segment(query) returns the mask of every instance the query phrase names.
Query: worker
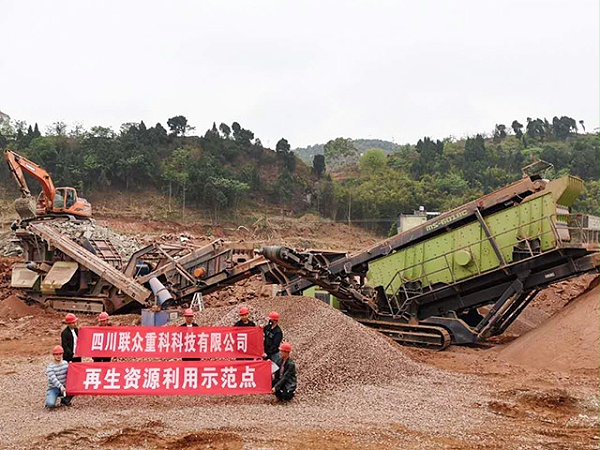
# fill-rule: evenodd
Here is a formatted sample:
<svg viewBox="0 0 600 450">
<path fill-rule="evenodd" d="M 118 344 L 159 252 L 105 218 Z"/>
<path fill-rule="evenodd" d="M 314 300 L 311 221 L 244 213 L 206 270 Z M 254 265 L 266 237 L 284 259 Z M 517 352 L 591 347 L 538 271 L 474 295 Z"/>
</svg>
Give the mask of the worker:
<svg viewBox="0 0 600 450">
<path fill-rule="evenodd" d="M 279 323 L 280 315 L 277 311 L 271 311 L 268 316 L 269 322 L 263 329 L 264 337 L 264 348 L 263 359 L 269 359 L 273 361 L 278 355 L 279 347 L 283 339 L 283 333 L 278 324 Z"/>
<path fill-rule="evenodd" d="M 198 324 L 194 322 L 194 311 L 190 308 L 189 308 L 185 310 L 183 314 L 185 321 L 181 326 L 186 327 L 198 327 Z M 199 358 L 182 358 L 182 361 L 198 361 L 201 359 Z"/>
<path fill-rule="evenodd" d="M 233 325 L 236 327 L 252 327 L 256 326 L 254 322 L 248 318 L 250 313 L 248 306 L 242 306 L 239 311 L 239 315 L 240 319 Z"/>
<path fill-rule="evenodd" d="M 98 326 L 104 327 L 107 326 L 112 326 L 109 322 L 109 314 L 106 312 L 101 312 L 98 316 L 97 318 Z M 94 357 L 91 359 L 95 362 L 109 362 L 111 361 L 111 357 Z"/>
<path fill-rule="evenodd" d="M 73 313 L 68 313 L 64 319 L 64 323 L 67 325 L 61 333 L 61 343 L 64 350 L 64 359 L 68 362 L 81 362 L 81 357 L 74 357 L 77 349 L 78 331 L 77 325 L 78 319 Z"/>
<path fill-rule="evenodd" d="M 55 408 L 57 405 L 57 401 L 60 397 L 60 405 L 71 406 L 72 396 L 66 396 L 66 383 L 69 364 L 63 358 L 64 350 L 62 346 L 56 345 L 53 349 L 52 353 L 53 357 L 53 361 L 49 363 L 46 369 L 46 374 L 48 378 L 48 386 L 45 403 L 45 408 Z"/>
<path fill-rule="evenodd" d="M 192 327 L 196 327 L 199 325 L 193 321 L 194 319 L 194 311 L 190 308 L 189 308 L 185 310 L 183 314 L 185 322 L 180 326 Z"/>
<path fill-rule="evenodd" d="M 294 361 L 289 357 L 292 350 L 292 345 L 288 342 L 282 342 L 279 348 L 279 355 L 274 361 L 278 366 L 278 368 L 274 374 L 271 393 L 275 395 L 280 401 L 288 401 L 292 399 L 297 388 L 296 369 Z"/>
</svg>

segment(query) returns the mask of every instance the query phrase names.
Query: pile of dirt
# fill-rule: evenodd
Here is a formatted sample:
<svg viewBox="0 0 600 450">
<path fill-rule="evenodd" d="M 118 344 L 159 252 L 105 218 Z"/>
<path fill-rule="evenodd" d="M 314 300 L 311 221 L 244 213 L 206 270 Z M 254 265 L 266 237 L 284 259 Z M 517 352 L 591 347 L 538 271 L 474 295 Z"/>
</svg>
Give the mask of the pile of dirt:
<svg viewBox="0 0 600 450">
<path fill-rule="evenodd" d="M 12 295 L 5 299 L 0 302 L 0 318 L 6 318 L 15 319 L 27 316 L 31 316 L 38 313 L 38 308 L 30 306 L 25 303 L 15 295 Z"/>
<path fill-rule="evenodd" d="M 500 357 L 505 360 L 527 366 L 554 370 L 562 372 L 593 371 L 597 373 L 599 365 L 599 288 L 596 286 L 568 304 L 564 309 L 555 315 L 538 328 L 515 340 L 500 352 Z"/>
</svg>

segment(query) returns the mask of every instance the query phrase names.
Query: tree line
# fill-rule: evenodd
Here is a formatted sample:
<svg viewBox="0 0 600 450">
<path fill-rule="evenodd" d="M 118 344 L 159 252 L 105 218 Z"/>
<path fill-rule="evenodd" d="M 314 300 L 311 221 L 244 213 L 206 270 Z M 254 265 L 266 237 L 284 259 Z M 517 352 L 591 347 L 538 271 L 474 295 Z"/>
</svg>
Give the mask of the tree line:
<svg viewBox="0 0 600 450">
<path fill-rule="evenodd" d="M 215 221 L 229 218 L 241 208 L 251 209 L 265 203 L 285 207 L 299 213 L 314 211 L 338 221 L 357 222 L 375 231 L 386 232 L 399 213 L 408 213 L 423 206 L 432 211 L 448 210 L 516 180 L 521 176 L 521 167 L 540 158 L 555 165 L 548 177 L 570 173 L 586 179 L 586 192 L 576 206 L 580 212 L 598 214 L 598 133 L 580 133 L 575 121 L 567 116 L 555 117 L 552 121 L 528 118 L 525 126 L 514 120 L 510 127 L 498 123 L 490 136 L 479 135 L 459 140 L 451 138 L 440 140 L 424 137 L 415 144 L 399 145 L 384 141 L 335 138 L 316 149 L 309 162 L 302 161 L 283 137 L 273 150 L 264 147 L 258 137 L 238 123 L 214 125 L 202 135 L 196 135 L 184 116 L 174 116 L 166 121 L 166 129 L 160 122 L 148 128 L 144 122 L 123 124 L 118 131 L 100 125 L 87 129 L 56 123 L 41 133 L 38 126 L 16 121 L 0 121 L 0 146 L 17 151 L 51 172 L 56 185 L 72 185 L 85 195 L 111 190 L 133 190 L 155 189 L 170 192 L 188 205 L 205 209 Z M 13 182 L 7 169 L 3 164 L 0 177 L 5 186 Z"/>
<path fill-rule="evenodd" d="M 306 178 L 307 170 L 297 170 L 296 159 L 287 140 L 282 138 L 277 144 L 276 151 L 265 148 L 252 131 L 244 128 L 238 123 L 213 125 L 203 136 L 192 135 L 193 129 L 183 115 L 167 119 L 167 129 L 160 122 L 148 128 L 144 122 L 123 124 L 118 132 L 108 127 L 95 126 L 87 130 L 77 126 L 72 128 L 63 123 L 55 123 L 42 134 L 36 123 L 33 127 L 18 121 L 0 121 L 0 147 L 12 149 L 45 168 L 51 174 L 56 185 L 76 187 L 80 193 L 88 195 L 109 190 L 137 191 L 152 188 L 163 191 L 167 189 L 189 205 L 207 209 L 217 221 L 220 215 L 236 211 L 244 201 L 264 201 L 275 204 L 296 202 L 303 197 L 309 183 Z M 8 168 L 2 164 L 0 178 L 5 186 L 12 182 Z"/>
<path fill-rule="evenodd" d="M 584 121 L 579 121 L 580 131 L 575 120 L 565 115 L 552 120 L 527 118 L 526 126 L 514 120 L 510 127 L 498 123 L 490 136 L 478 135 L 464 139 L 447 138 L 439 141 L 426 136 L 413 145 L 399 145 L 391 149 L 373 148 L 362 152 L 352 139 L 338 138 L 331 140 L 321 147 L 322 154 L 316 153 L 313 157 L 313 165 L 318 156 L 324 158 L 327 168 L 334 176 L 325 176 L 319 183 L 321 212 L 339 220 L 356 221 L 381 232 L 401 213 L 409 213 L 423 205 L 428 211 L 443 211 L 451 209 L 515 181 L 521 177 L 521 168 L 541 158 L 554 166 L 543 175 L 549 178 L 570 174 L 581 177 L 585 182 L 585 190 L 574 206 L 575 211 L 598 215 L 599 141 L 597 132 L 585 133 Z M 310 151 L 320 151 L 313 146 Z"/>
</svg>

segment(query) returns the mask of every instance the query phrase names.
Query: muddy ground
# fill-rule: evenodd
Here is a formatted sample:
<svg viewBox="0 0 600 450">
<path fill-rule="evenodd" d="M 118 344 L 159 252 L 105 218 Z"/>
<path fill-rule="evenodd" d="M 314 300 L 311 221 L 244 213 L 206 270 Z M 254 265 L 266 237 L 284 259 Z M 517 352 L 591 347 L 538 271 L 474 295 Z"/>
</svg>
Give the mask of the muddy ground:
<svg viewBox="0 0 600 450">
<path fill-rule="evenodd" d="M 282 311 L 282 326 L 293 343 L 299 374 L 298 396 L 287 405 L 277 404 L 271 396 L 225 397 L 77 397 L 72 407 L 46 411 L 43 406 L 46 384 L 44 369 L 50 359 L 48 352 L 60 337 L 62 313 L 21 302 L 7 286 L 12 258 L 1 258 L 0 263 L 0 385 L 5 398 L 0 407 L 0 448 L 13 449 L 63 448 L 166 449 L 439 449 L 598 449 L 598 278 L 587 276 L 549 288 L 524 313 L 522 318 L 503 336 L 483 347 L 454 347 L 438 352 L 401 347 L 316 301 L 246 295 L 249 289 L 256 293 L 256 279 L 228 292 L 230 299 L 247 302 L 259 321 L 271 307 Z M 265 220 L 253 229 L 210 229 L 211 236 L 287 243 L 294 246 L 335 248 L 355 250 L 373 243 L 378 239 L 355 228 L 321 225 L 315 217 L 291 225 L 282 220 Z M 202 240 L 207 226 L 181 226 L 168 222 L 147 223 L 106 217 L 103 224 L 118 231 L 146 238 L 157 233 L 179 235 L 182 231 Z M 199 319 L 205 324 L 220 324 L 235 316 L 236 304 L 205 311 Z M 137 324 L 136 316 L 121 316 L 112 320 L 118 324 Z M 82 325 L 95 323 L 93 316 L 82 316 Z"/>
</svg>

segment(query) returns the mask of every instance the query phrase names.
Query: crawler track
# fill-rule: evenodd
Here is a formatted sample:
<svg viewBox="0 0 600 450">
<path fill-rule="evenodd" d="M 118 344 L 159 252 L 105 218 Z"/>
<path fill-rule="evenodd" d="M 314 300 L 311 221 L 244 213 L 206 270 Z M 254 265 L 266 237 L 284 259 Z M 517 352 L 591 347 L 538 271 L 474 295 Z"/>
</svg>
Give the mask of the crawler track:
<svg viewBox="0 0 600 450">
<path fill-rule="evenodd" d="M 364 319 L 357 319 L 361 324 L 373 328 L 391 338 L 402 345 L 413 346 L 438 350 L 442 350 L 448 347 L 451 343 L 451 335 L 447 330 L 441 327 L 429 325 L 412 325 L 404 323 L 397 323 L 389 321 L 384 321 Z"/>
</svg>

